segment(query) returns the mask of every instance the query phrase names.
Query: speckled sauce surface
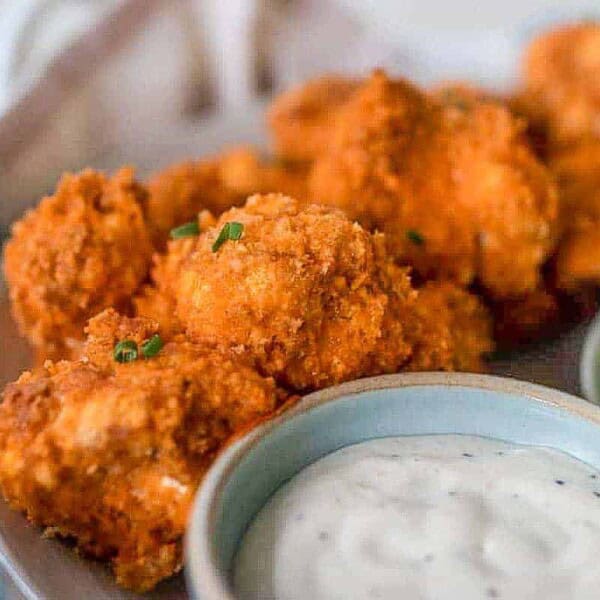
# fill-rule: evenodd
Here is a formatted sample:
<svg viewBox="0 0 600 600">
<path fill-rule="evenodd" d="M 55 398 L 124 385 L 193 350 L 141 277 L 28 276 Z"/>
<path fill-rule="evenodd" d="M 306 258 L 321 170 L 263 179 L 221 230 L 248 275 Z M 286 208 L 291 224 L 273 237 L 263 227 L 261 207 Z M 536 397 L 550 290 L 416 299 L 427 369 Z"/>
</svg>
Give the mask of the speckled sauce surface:
<svg viewBox="0 0 600 600">
<path fill-rule="evenodd" d="M 600 474 L 589 466 L 556 450 L 511 444 L 472 436 L 436 435 L 373 440 L 342 449 L 312 464 L 278 490 L 254 520 L 238 550 L 234 571 L 234 587 L 242 600 L 359 599 L 420 599 L 459 598 L 463 600 L 495 598 L 532 599 L 597 599 L 600 581 L 597 558 L 600 553 Z"/>
</svg>

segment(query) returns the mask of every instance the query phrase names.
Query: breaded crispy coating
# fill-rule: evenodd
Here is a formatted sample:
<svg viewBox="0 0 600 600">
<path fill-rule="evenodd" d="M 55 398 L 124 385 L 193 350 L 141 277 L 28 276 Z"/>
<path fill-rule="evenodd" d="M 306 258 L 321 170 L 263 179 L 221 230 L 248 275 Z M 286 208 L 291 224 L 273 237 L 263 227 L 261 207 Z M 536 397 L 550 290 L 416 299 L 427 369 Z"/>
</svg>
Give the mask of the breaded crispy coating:
<svg viewBox="0 0 600 600">
<path fill-rule="evenodd" d="M 225 186 L 222 181 L 220 160 L 217 158 L 198 161 L 188 161 L 174 165 L 154 175 L 148 183 L 149 195 L 146 211 L 146 215 L 152 239 L 156 247 L 161 250 L 166 246 L 170 230 L 176 226 L 195 219 L 200 211 L 207 210 L 217 215 L 244 200 L 239 194 Z"/>
<path fill-rule="evenodd" d="M 376 71 L 339 111 L 329 149 L 314 162 L 310 183 L 312 200 L 337 206 L 365 226 L 385 231 L 390 252 L 399 260 L 411 265 L 424 278 L 450 279 L 464 286 L 478 280 L 494 297 L 514 296 L 535 289 L 540 280 L 540 268 L 555 246 L 558 215 L 557 193 L 548 171 L 535 157 L 523 137 L 523 123 L 500 104 L 489 102 L 474 103 L 468 106 L 441 103 L 402 80 L 391 80 L 382 71 Z"/>
<path fill-rule="evenodd" d="M 257 151 L 249 147 L 239 147 L 212 158 L 196 161 L 190 161 L 174 165 L 154 175 L 148 185 L 150 194 L 146 210 L 146 215 L 154 244 L 160 251 L 165 248 L 169 233 L 173 227 L 192 220 L 203 210 L 207 210 L 216 216 L 232 207 L 243 204 L 247 197 L 255 193 L 279 192 L 296 195 L 301 198 L 306 195 L 306 169 L 279 164 L 261 159 Z"/>
<path fill-rule="evenodd" d="M 600 140 L 587 140 L 581 143 L 554 150 L 549 158 L 549 165 L 556 177 L 560 191 L 562 219 L 564 231 L 558 248 L 556 261 L 557 283 L 560 288 L 570 291 L 575 291 L 587 285 L 600 285 Z"/>
<path fill-rule="evenodd" d="M 91 170 L 63 176 L 54 195 L 43 199 L 37 208 L 30 211 L 12 227 L 12 236 L 5 248 L 4 269 L 10 292 L 12 311 L 21 331 L 34 347 L 40 358 L 61 358 L 79 353 L 84 335 L 84 327 L 89 317 L 110 306 L 126 311 L 130 308 L 131 297 L 146 277 L 149 269 L 152 249 L 143 218 L 141 204 L 145 199 L 145 191 L 134 179 L 133 169 L 123 168 L 110 178 Z"/>
<path fill-rule="evenodd" d="M 48 362 L 40 373 L 27 372 L 6 388 L 0 408 L 0 485 L 11 506 L 26 513 L 31 521 L 75 540 L 79 549 L 87 555 L 111 561 L 119 584 L 138 591 L 148 590 L 160 580 L 180 570 L 182 562 L 182 538 L 196 488 L 217 451 L 231 434 L 273 413 L 281 397 L 272 381 L 236 360 L 196 346 L 180 337 L 166 344 L 155 357 L 122 364 L 113 359 L 114 343 L 127 338 L 140 344 L 158 331 L 158 324 L 148 319 L 127 319 L 110 310 L 90 320 L 88 344 L 81 361 Z"/>
<path fill-rule="evenodd" d="M 386 255 L 384 235 L 369 233 L 335 209 L 315 205 L 304 207 L 280 194 L 251 197 L 245 206 L 223 214 L 215 227 L 199 237 L 194 248 L 181 263 L 176 295 L 177 314 L 189 337 L 200 343 L 252 358 L 261 372 L 271 375 L 282 385 L 298 391 L 307 391 L 358 377 L 400 371 L 412 360 L 411 369 L 482 370 L 481 356 L 491 348 L 490 325 L 486 311 L 476 298 L 450 284 L 432 284 L 419 293 L 412 289 L 406 270 L 395 265 Z M 215 249 L 214 244 L 225 225 L 232 222 L 243 224 L 241 239 L 228 240 Z"/>
<path fill-rule="evenodd" d="M 303 201 L 307 195 L 307 181 L 308 169 L 304 165 L 275 160 L 262 159 L 257 151 L 250 147 L 242 147 L 224 154 L 221 162 L 222 178 L 225 186 L 234 191 L 245 199 L 256 193 L 281 193 Z"/>
<path fill-rule="evenodd" d="M 489 313 L 479 298 L 450 282 L 438 282 L 430 281 L 418 290 L 418 297 L 412 308 L 412 320 L 406 321 L 411 324 L 406 329 L 413 350 L 411 358 L 405 369 L 411 371 L 447 371 L 480 372 L 485 370 L 483 358 L 493 350 L 492 332 L 493 328 L 492 321 Z"/>
<path fill-rule="evenodd" d="M 331 130 L 335 117 L 336 111 L 358 87 L 359 81 L 332 75 L 326 75 L 309 81 L 278 96 L 270 107 L 267 117 L 274 140 L 275 151 L 277 155 L 291 161 L 312 161 L 328 147 L 331 137 Z"/>
<path fill-rule="evenodd" d="M 561 240 L 556 259 L 556 266 L 558 278 L 558 284 L 564 291 L 575 292 L 590 285 L 596 287 L 600 285 L 600 221 L 585 227 L 581 227 L 566 234 Z"/>
<path fill-rule="evenodd" d="M 588 137 L 600 138 L 600 22 L 586 22 L 560 27 L 537 37 L 529 47 L 525 59 L 524 70 L 525 88 L 522 94 L 521 102 L 533 121 L 545 123 L 551 145 L 576 142 Z"/>
<path fill-rule="evenodd" d="M 518 97 L 523 111 L 539 130 L 543 129 L 546 140 L 544 157 L 557 180 L 560 196 L 562 235 L 555 260 L 557 287 L 571 294 L 577 294 L 587 286 L 600 284 L 600 232 L 600 57 L 600 23 L 587 22 L 560 27 L 538 36 L 531 44 L 525 57 L 524 86 Z"/>
<path fill-rule="evenodd" d="M 415 297 L 406 270 L 396 267 L 386 258 L 382 235 L 372 235 L 346 218 L 340 211 L 320 206 L 301 207 L 293 199 L 276 194 L 251 197 L 243 208 L 231 210 L 221 216 L 215 227 L 199 237 L 194 250 L 182 264 L 177 289 L 177 314 L 191 339 L 203 344 L 253 358 L 261 371 L 275 377 L 281 384 L 297 390 L 310 390 L 368 374 L 396 371 L 409 356 L 410 349 L 405 339 L 404 325 L 397 316 Z M 214 246 L 221 229 L 230 221 L 243 225 L 242 239 L 225 241 L 219 248 Z"/>
<path fill-rule="evenodd" d="M 153 257 L 153 267 L 151 273 L 151 281 L 141 289 L 133 299 L 136 315 L 152 319 L 160 324 L 162 335 L 168 339 L 178 333 L 182 333 L 184 329 L 176 314 L 177 280 L 182 263 L 195 248 L 196 241 L 194 236 L 170 240 L 167 245 L 167 250 L 164 254 L 156 253 Z M 198 228 L 201 232 L 214 226 L 217 220 L 207 211 L 203 211 L 197 216 Z"/>
</svg>

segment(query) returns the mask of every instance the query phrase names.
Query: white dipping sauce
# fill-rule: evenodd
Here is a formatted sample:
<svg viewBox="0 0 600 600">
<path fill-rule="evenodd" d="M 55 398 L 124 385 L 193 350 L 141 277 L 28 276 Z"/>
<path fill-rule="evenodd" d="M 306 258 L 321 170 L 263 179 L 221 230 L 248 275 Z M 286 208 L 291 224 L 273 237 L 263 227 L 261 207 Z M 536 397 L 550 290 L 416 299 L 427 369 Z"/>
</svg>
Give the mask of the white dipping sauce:
<svg viewBox="0 0 600 600">
<path fill-rule="evenodd" d="M 235 593 L 244 600 L 456 599 L 579 600 L 600 598 L 600 475 L 588 465 L 552 449 L 516 445 L 472 436 L 434 435 L 373 440 L 337 451 L 309 466 L 279 489 L 255 518 L 240 545 L 233 572 Z"/>
</svg>

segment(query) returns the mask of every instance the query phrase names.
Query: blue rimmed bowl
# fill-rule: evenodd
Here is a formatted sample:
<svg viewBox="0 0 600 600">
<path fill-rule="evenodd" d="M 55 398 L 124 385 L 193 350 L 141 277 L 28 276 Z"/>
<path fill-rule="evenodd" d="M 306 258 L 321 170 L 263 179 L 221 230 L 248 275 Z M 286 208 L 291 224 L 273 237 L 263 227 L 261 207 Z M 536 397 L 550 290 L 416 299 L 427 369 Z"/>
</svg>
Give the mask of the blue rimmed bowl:
<svg viewBox="0 0 600 600">
<path fill-rule="evenodd" d="M 230 571 L 238 545 L 248 525 L 273 492 L 300 470 L 317 459 L 342 447 L 369 439 L 391 436 L 429 434 L 471 434 L 524 444 L 549 446 L 564 451 L 600 470 L 600 408 L 577 398 L 549 388 L 505 378 L 464 374 L 420 373 L 377 377 L 348 383 L 309 395 L 287 413 L 255 429 L 236 441 L 223 452 L 208 473 L 198 494 L 186 540 L 186 574 L 190 596 L 197 600 L 235 600 L 235 595 L 230 586 Z"/>
</svg>

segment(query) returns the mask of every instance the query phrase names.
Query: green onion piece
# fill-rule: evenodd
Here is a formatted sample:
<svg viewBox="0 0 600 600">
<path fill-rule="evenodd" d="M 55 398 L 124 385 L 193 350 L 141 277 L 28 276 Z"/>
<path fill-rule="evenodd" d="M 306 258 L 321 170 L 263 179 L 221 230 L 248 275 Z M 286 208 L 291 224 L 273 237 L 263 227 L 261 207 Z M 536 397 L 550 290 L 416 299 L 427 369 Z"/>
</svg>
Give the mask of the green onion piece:
<svg viewBox="0 0 600 600">
<path fill-rule="evenodd" d="M 199 236 L 200 230 L 197 221 L 192 221 L 171 229 L 170 234 L 171 239 L 178 239 L 195 236 Z"/>
<path fill-rule="evenodd" d="M 217 252 L 220 247 L 228 240 L 232 240 L 235 241 L 241 239 L 244 228 L 243 224 L 238 222 L 226 222 L 222 228 L 217 238 L 212 246 L 212 252 Z"/>
<path fill-rule="evenodd" d="M 241 239 L 243 233 L 244 227 L 242 223 L 236 222 L 229 222 L 229 239 L 236 241 Z"/>
<path fill-rule="evenodd" d="M 141 347 L 142 354 L 146 359 L 156 356 L 163 346 L 163 342 L 159 334 L 155 334 L 148 340 L 143 343 Z"/>
<path fill-rule="evenodd" d="M 424 244 L 425 243 L 425 239 L 421 233 L 415 230 L 408 230 L 407 229 L 406 234 L 407 239 L 416 245 L 420 246 Z"/>
<path fill-rule="evenodd" d="M 113 356 L 115 361 L 121 363 L 126 363 L 131 362 L 137 360 L 138 356 L 138 348 L 136 342 L 132 340 L 124 340 L 117 343 L 114 348 Z"/>
</svg>

